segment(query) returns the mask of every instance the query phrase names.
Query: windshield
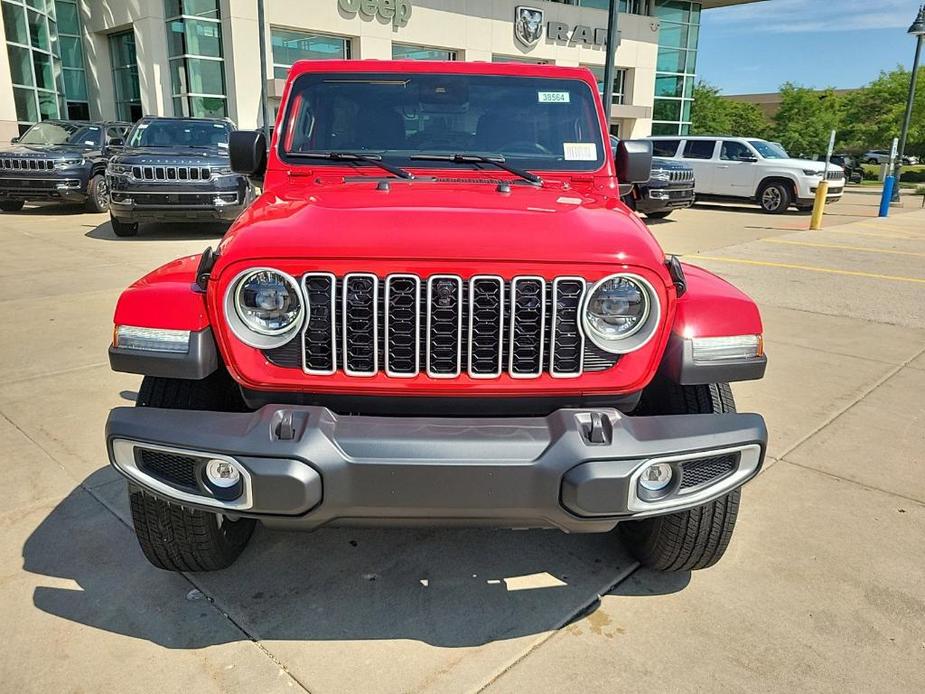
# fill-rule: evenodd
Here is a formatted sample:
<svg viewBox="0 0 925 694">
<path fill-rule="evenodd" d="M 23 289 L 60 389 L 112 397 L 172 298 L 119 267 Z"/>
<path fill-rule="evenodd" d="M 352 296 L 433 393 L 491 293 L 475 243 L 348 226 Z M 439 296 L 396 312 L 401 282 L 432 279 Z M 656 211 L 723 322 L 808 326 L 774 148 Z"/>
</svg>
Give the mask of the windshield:
<svg viewBox="0 0 925 694">
<path fill-rule="evenodd" d="M 127 147 L 160 147 L 227 148 L 231 129 L 229 124 L 223 122 L 183 120 L 179 119 L 159 119 L 139 122 L 130 133 L 127 142 Z"/>
<path fill-rule="evenodd" d="M 58 145 L 97 146 L 101 145 L 102 128 L 98 126 L 63 122 L 52 122 L 46 121 L 34 125 L 26 131 L 19 141 L 23 144 L 40 145 Z"/>
<path fill-rule="evenodd" d="M 303 165 L 306 160 L 295 154 L 313 152 L 379 153 L 385 161 L 400 166 L 451 167 L 448 161 L 429 161 L 425 164 L 414 157 L 427 153 L 501 155 L 508 164 L 525 169 L 594 171 L 603 165 L 605 154 L 596 104 L 598 97 L 587 84 L 578 80 L 506 76 L 393 73 L 373 74 L 324 74 L 306 74 L 296 80 L 281 135 L 280 154 L 289 161 Z M 311 160 L 311 166 L 331 164 L 332 160 Z"/>
<path fill-rule="evenodd" d="M 764 159 L 790 159 L 788 154 L 779 144 L 757 140 L 753 140 L 748 142 Z"/>
</svg>

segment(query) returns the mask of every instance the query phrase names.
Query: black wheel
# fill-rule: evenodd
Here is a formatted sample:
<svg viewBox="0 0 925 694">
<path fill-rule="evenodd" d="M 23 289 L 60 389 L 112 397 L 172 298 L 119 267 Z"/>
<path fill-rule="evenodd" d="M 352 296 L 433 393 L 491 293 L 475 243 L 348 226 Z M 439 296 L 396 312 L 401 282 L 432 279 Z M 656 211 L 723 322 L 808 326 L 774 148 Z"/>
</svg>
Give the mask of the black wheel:
<svg viewBox="0 0 925 694">
<path fill-rule="evenodd" d="M 790 186 L 782 182 L 771 182 L 763 185 L 758 192 L 758 201 L 764 213 L 772 214 L 781 214 L 787 211 L 792 201 L 793 197 L 792 191 Z"/>
<path fill-rule="evenodd" d="M 734 530 L 740 499 L 740 489 L 692 510 L 635 521 L 619 523 L 618 530 L 631 553 L 646 567 L 664 571 L 686 571 L 707 568 L 715 564 L 725 553 Z M 734 398 L 728 384 L 685 386 L 663 381 L 655 384 L 646 390 L 635 414 L 715 414 L 735 412 Z"/>
<path fill-rule="evenodd" d="M 14 212 L 18 211 L 22 209 L 24 205 L 24 201 L 8 200 L 0 201 L 0 210 L 7 212 Z"/>
<path fill-rule="evenodd" d="M 132 237 L 137 235 L 139 226 L 137 222 L 131 223 L 123 222 L 110 215 L 111 226 L 115 235 L 119 237 Z"/>
<path fill-rule="evenodd" d="M 652 219 L 665 219 L 672 213 L 671 209 L 666 211 L 652 212 L 645 213 L 647 218 Z"/>
<path fill-rule="evenodd" d="M 255 527 L 256 520 L 244 518 L 233 520 L 220 514 L 187 507 L 163 500 L 129 483 L 129 496 L 134 529 L 143 553 L 150 563 L 159 568 L 174 571 L 210 571 L 229 567 L 243 551 Z M 239 411 L 245 409 L 239 390 L 223 369 L 200 381 L 194 381 L 146 376 L 143 381 L 135 406 L 228 411 Z"/>
<path fill-rule="evenodd" d="M 108 211 L 109 207 L 109 197 L 108 184 L 103 174 L 96 174 L 90 180 L 88 184 L 87 193 L 88 197 L 86 203 L 86 207 L 87 211 L 96 213 Z"/>
</svg>

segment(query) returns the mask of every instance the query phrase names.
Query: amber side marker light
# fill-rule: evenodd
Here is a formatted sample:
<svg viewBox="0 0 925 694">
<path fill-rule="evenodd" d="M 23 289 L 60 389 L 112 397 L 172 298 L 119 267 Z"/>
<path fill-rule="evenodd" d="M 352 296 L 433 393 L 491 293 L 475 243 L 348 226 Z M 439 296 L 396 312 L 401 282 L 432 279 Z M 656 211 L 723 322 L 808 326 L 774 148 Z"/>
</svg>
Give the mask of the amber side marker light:
<svg viewBox="0 0 925 694">
<path fill-rule="evenodd" d="M 739 336 L 699 338 L 692 338 L 693 358 L 695 363 L 710 363 L 745 360 L 758 358 L 764 356 L 763 339 L 762 335 L 743 335 Z"/>
</svg>

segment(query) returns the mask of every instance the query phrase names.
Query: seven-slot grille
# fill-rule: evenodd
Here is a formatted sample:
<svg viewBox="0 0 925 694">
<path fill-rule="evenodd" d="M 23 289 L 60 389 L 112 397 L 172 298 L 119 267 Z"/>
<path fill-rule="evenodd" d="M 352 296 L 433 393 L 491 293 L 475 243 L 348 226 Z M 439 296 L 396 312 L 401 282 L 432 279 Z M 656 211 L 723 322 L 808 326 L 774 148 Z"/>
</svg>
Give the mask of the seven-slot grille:
<svg viewBox="0 0 925 694">
<path fill-rule="evenodd" d="M 149 165 L 134 165 L 132 169 L 132 177 L 137 180 L 154 181 L 207 181 L 211 179 L 212 171 L 211 167 L 192 166 Z"/>
<path fill-rule="evenodd" d="M 844 177 L 844 173 L 842 171 L 834 170 L 829 170 L 827 174 L 827 180 L 840 180 Z"/>
<path fill-rule="evenodd" d="M 54 160 L 49 159 L 31 158 L 8 158 L 0 158 L 0 167 L 5 170 L 40 171 L 50 171 L 54 169 Z"/>
<path fill-rule="evenodd" d="M 341 278 L 326 272 L 309 272 L 301 280 L 310 315 L 300 338 L 302 368 L 311 375 L 331 375 L 341 368 L 348 376 L 372 376 L 382 372 L 393 378 L 413 377 L 423 373 L 432 379 L 451 378 L 464 374 L 476 379 L 498 378 L 504 372 L 515 378 L 535 378 L 546 372 L 558 377 L 576 377 L 586 370 L 600 371 L 613 365 L 618 357 L 601 352 L 585 339 L 580 326 L 581 307 L 589 284 L 581 277 L 559 277 L 550 282 L 541 277 L 519 276 L 509 282 L 495 275 L 476 275 L 467 280 L 455 275 L 435 275 L 425 279 L 413 274 L 394 274 L 381 278 L 369 273 L 350 273 Z M 287 345 L 267 353 L 272 362 L 290 367 L 292 353 Z"/>
<path fill-rule="evenodd" d="M 693 170 L 670 170 L 670 182 L 689 182 L 694 180 L 694 174 Z"/>
</svg>

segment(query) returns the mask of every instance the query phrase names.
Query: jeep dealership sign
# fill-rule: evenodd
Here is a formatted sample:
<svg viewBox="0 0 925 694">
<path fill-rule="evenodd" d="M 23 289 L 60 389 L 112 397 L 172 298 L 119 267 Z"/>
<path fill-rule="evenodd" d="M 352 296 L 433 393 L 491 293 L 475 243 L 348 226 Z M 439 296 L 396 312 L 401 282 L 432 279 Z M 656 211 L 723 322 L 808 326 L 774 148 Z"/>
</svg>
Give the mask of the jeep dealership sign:
<svg viewBox="0 0 925 694">
<path fill-rule="evenodd" d="M 339 8 L 347 13 L 359 13 L 368 17 L 378 16 L 384 20 L 391 21 L 394 27 L 403 27 L 407 25 L 412 12 L 411 0 L 338 0 Z"/>
<path fill-rule="evenodd" d="M 549 21 L 546 25 L 546 37 L 548 41 L 559 42 L 589 46 L 604 46 L 606 43 L 607 29 L 599 26 L 594 28 L 583 25 L 572 26 L 568 24 L 556 21 Z M 517 41 L 527 48 L 533 48 L 539 41 L 542 36 L 544 19 L 544 10 L 527 6 L 516 6 L 515 11 L 513 32 Z"/>
</svg>

